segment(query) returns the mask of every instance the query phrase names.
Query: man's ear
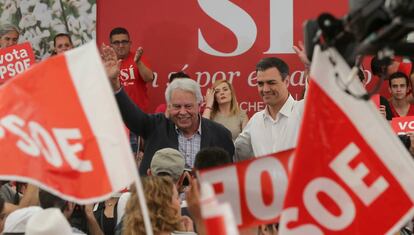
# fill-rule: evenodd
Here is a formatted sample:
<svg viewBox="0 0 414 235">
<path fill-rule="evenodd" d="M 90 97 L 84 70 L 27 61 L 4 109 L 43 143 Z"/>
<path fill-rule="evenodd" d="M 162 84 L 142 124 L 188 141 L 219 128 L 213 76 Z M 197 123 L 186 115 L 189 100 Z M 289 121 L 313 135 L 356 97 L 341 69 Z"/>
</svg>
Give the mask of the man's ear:
<svg viewBox="0 0 414 235">
<path fill-rule="evenodd" d="M 167 104 L 166 107 L 166 111 L 164 112 L 169 113 L 170 109 L 171 109 L 171 105 L 169 104 Z"/>
<path fill-rule="evenodd" d="M 284 82 L 287 87 L 289 86 L 290 77 L 288 74 L 285 78 Z"/>
<path fill-rule="evenodd" d="M 152 174 L 151 169 L 147 169 L 147 176 L 152 176 Z"/>
</svg>

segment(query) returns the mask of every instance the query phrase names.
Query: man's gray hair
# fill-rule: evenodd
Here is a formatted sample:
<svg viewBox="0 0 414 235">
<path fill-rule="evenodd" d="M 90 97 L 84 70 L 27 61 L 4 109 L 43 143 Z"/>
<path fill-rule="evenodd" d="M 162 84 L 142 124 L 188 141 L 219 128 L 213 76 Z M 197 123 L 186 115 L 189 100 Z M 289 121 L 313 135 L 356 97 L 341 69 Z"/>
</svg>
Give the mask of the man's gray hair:
<svg viewBox="0 0 414 235">
<path fill-rule="evenodd" d="M 170 104 L 172 93 L 173 91 L 177 89 L 190 92 L 194 94 L 196 96 L 196 100 L 199 105 L 203 100 L 203 99 L 201 91 L 200 86 L 198 83 L 191 79 L 187 78 L 182 78 L 184 79 L 176 79 L 168 85 L 168 86 L 165 92 L 165 96 L 167 104 Z"/>
<path fill-rule="evenodd" d="M 16 26 L 12 24 L 7 23 L 5 24 L 1 24 L 0 27 L 0 37 L 1 37 L 10 32 L 14 31 L 18 33 L 20 36 L 20 32 L 18 28 L 17 26 L 16 28 Z"/>
</svg>

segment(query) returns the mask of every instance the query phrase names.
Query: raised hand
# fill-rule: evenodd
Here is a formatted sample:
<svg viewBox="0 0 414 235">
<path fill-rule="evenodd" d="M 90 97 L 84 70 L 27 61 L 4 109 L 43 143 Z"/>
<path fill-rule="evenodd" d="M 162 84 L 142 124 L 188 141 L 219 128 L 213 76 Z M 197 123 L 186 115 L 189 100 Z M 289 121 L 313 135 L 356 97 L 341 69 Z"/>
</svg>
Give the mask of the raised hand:
<svg viewBox="0 0 414 235">
<path fill-rule="evenodd" d="M 206 106 L 207 107 L 213 108 L 212 107 L 214 103 L 215 95 L 215 90 L 210 88 L 208 88 L 206 92 L 205 98 Z"/>
<path fill-rule="evenodd" d="M 121 86 L 118 77 L 120 69 L 120 65 L 121 61 L 117 59 L 117 56 L 113 48 L 104 44 L 101 47 L 101 56 L 103 64 L 105 68 L 106 73 L 111 83 L 113 90 L 115 91 L 119 90 Z"/>
<path fill-rule="evenodd" d="M 306 68 L 310 68 L 309 67 L 311 63 L 308 58 L 306 54 L 306 53 L 303 42 L 301 41 L 299 41 L 299 45 L 297 46 L 293 46 L 293 48 L 295 52 L 301 61 L 305 66 Z"/>
<path fill-rule="evenodd" d="M 144 51 L 142 47 L 139 47 L 136 51 L 134 59 L 135 63 L 137 63 L 141 60 L 142 54 L 143 56 Z"/>
</svg>

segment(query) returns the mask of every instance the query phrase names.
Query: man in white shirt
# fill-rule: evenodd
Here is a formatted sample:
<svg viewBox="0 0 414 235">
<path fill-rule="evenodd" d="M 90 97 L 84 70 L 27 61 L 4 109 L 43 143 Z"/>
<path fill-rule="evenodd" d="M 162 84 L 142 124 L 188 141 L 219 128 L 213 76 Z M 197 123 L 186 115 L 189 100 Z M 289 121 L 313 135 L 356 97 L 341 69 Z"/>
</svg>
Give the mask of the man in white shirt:
<svg viewBox="0 0 414 235">
<path fill-rule="evenodd" d="M 289 66 L 281 59 L 272 57 L 262 59 L 256 66 L 258 91 L 266 106 L 265 109 L 254 114 L 242 132 L 235 141 L 235 161 L 239 161 L 247 159 L 253 156 L 260 156 L 289 149 L 296 146 L 297 139 L 304 107 L 304 100 L 298 101 L 294 100 L 288 91 L 289 77 Z"/>
</svg>

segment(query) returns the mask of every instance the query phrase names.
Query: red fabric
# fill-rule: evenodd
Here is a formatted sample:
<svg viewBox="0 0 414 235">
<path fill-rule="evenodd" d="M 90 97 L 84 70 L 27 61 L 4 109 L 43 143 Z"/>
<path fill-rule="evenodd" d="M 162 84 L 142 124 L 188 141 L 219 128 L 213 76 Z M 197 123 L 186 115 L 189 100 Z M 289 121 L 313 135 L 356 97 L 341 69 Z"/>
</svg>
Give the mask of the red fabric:
<svg viewBox="0 0 414 235">
<path fill-rule="evenodd" d="M 275 205 L 282 205 L 285 197 L 286 187 L 290 172 L 289 165 L 294 153 L 293 148 L 282 152 L 274 153 L 229 165 L 206 169 L 198 172 L 198 181 L 212 185 L 215 196 L 224 202 L 231 202 L 234 217 L 238 225 L 239 229 L 257 226 L 263 224 L 275 223 L 279 221 L 279 217 L 281 212 L 281 208 Z M 255 201 L 255 207 L 263 209 L 258 209 L 252 210 L 252 201 Z M 278 171 L 277 176 L 271 173 Z M 220 175 L 220 179 L 215 176 Z M 277 188 L 273 187 L 275 185 L 279 186 Z"/>
<path fill-rule="evenodd" d="M 35 56 L 32 49 L 31 45 L 28 41 L 24 43 L 0 49 L 0 84 L 4 83 L 7 80 L 14 77 L 23 72 L 31 66 L 36 63 Z"/>
<path fill-rule="evenodd" d="M 167 109 L 167 105 L 165 103 L 163 104 L 159 104 L 161 105 L 157 106 L 154 112 L 155 113 L 165 113 L 166 109 Z"/>
<path fill-rule="evenodd" d="M 226 235 L 226 226 L 225 219 L 222 217 L 219 216 L 210 218 L 204 220 L 205 226 L 207 231 L 206 231 L 208 235 Z"/>
<path fill-rule="evenodd" d="M 82 66 L 74 63 L 75 60 L 85 60 L 80 57 L 91 58 L 88 53 L 97 53 L 86 48 L 83 54 L 58 55 L 44 61 L 12 79 L 0 88 L 0 147 L 0 156 L 2 164 L 0 164 L 0 175 L 29 181 L 50 190 L 61 197 L 70 197 L 72 201 L 90 200 L 100 198 L 116 190 L 112 186 L 112 180 L 110 180 L 100 142 L 97 138 L 102 138 L 90 123 L 92 119 L 85 110 L 85 96 L 89 92 L 81 89 L 83 84 L 76 87 L 74 80 L 79 79 L 79 70 Z M 97 77 L 98 73 L 86 71 L 85 77 Z M 121 123 L 111 123 L 111 125 L 121 125 Z M 68 61 L 72 62 L 72 66 L 68 66 Z M 105 120 L 116 120 L 109 117 Z M 94 66 L 86 63 L 84 66 Z M 103 96 L 98 93 L 98 97 Z"/>
<path fill-rule="evenodd" d="M 390 101 L 390 106 L 392 113 L 394 117 L 401 117 L 395 109 L 392 103 Z M 411 104 L 408 112 L 406 116 L 414 116 L 414 106 L 412 105 Z"/>
<path fill-rule="evenodd" d="M 119 79 L 126 92 L 135 104 L 144 111 L 148 113 L 148 107 L 149 101 L 146 84 L 142 77 L 140 76 L 138 68 L 134 61 L 134 53 L 130 52 L 127 58 L 123 59 L 121 63 Z"/>
<path fill-rule="evenodd" d="M 410 76 L 412 67 L 412 64 L 411 63 L 407 63 L 401 62 L 403 63 L 400 63 L 398 70 L 400 72 L 402 72 L 408 76 Z"/>
<path fill-rule="evenodd" d="M 299 137 L 289 181 L 289 185 L 284 204 L 284 208 L 281 220 L 281 234 L 331 234 L 340 235 L 357 234 L 385 234 L 408 214 L 408 212 L 413 206 L 411 199 L 399 182 L 395 173 L 397 168 L 385 164 L 385 158 L 390 158 L 391 154 L 381 156 L 375 150 L 381 141 L 369 143 L 364 139 L 363 130 L 366 134 L 368 130 L 355 125 L 357 120 L 367 123 L 369 121 L 346 115 L 349 111 L 338 105 L 340 97 L 332 95 L 334 89 L 330 88 L 331 84 L 322 89 L 318 83 L 327 79 L 329 75 L 325 77 L 312 78 L 307 95 L 307 100 Z M 346 163 L 340 163 L 352 170 L 363 166 L 365 173 L 363 180 L 370 186 L 381 176 L 388 184 L 387 188 L 376 196 L 369 204 L 362 201 L 363 196 L 354 189 L 362 184 L 350 182 L 335 164 L 346 155 L 348 159 Z M 340 227 L 332 224 L 328 218 L 345 218 L 343 209 L 348 207 L 354 210 L 346 225 Z M 336 187 L 335 192 L 343 192 L 330 195 L 324 192 L 320 185 L 325 185 L 326 189 L 331 190 Z M 314 207 L 318 203 L 326 214 L 316 213 Z M 326 66 L 326 75 L 331 72 L 330 68 L 324 64 L 316 62 L 316 66 Z M 347 195 L 345 200 L 339 200 L 339 194 Z M 380 133 L 377 138 L 384 140 L 385 133 Z M 379 127 L 379 123 L 373 121 L 373 128 Z M 309 196 L 311 186 L 313 188 L 314 196 Z M 359 112 L 365 112 L 369 107 L 365 107 Z M 349 148 L 354 148 L 354 152 L 350 154 Z M 387 143 L 391 148 L 396 149 L 391 143 Z M 317 101 L 319 105 L 310 105 Z M 358 174 L 353 171 L 349 175 Z M 374 128 L 370 132 L 375 134 Z M 394 159 L 397 161 L 405 159 Z"/>
</svg>

